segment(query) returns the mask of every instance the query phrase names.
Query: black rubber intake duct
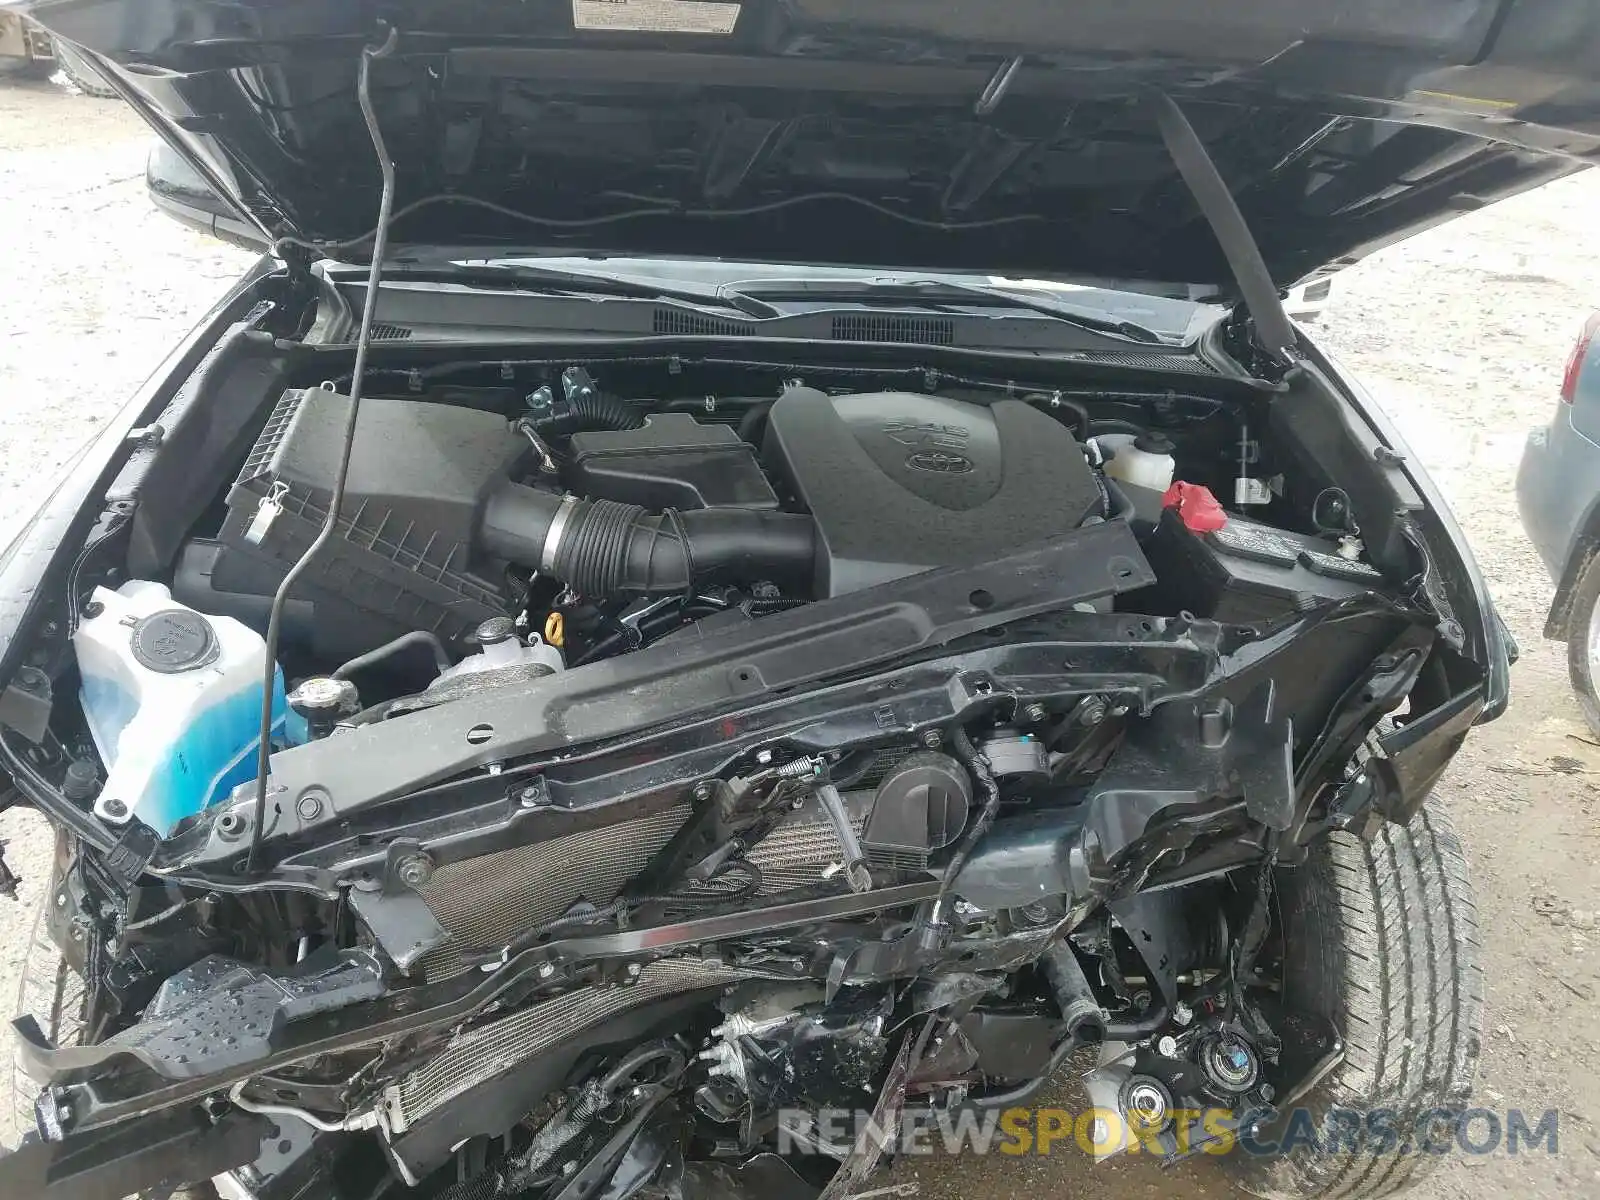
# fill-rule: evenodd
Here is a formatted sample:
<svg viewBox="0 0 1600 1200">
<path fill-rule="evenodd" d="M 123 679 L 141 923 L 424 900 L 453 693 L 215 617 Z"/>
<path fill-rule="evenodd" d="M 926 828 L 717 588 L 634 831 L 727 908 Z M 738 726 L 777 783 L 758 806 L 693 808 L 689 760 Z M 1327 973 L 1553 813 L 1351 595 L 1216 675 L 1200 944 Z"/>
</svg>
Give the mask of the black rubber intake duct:
<svg viewBox="0 0 1600 1200">
<path fill-rule="evenodd" d="M 537 569 L 590 596 L 675 593 L 707 584 L 770 581 L 789 591 L 808 592 L 814 568 L 815 526 L 808 515 L 732 508 L 711 508 L 653 513 L 635 505 L 555 495 L 505 481 L 489 491 L 479 526 L 479 545 L 490 554 Z"/>
</svg>

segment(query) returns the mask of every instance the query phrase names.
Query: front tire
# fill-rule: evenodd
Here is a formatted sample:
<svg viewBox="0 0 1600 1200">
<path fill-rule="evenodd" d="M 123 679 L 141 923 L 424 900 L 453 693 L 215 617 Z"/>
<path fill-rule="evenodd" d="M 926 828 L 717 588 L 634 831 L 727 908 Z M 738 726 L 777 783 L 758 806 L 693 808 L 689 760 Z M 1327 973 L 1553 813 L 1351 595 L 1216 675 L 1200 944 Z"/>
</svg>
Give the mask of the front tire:
<svg viewBox="0 0 1600 1200">
<path fill-rule="evenodd" d="M 1319 1140 L 1292 1139 L 1295 1148 L 1276 1157 L 1253 1157 L 1238 1149 L 1224 1161 L 1238 1184 L 1251 1194 L 1288 1200 L 1333 1197 L 1367 1200 L 1391 1195 L 1413 1185 L 1437 1165 L 1442 1156 L 1405 1138 L 1421 1129 L 1436 1147 L 1454 1144 L 1455 1124 L 1468 1105 L 1480 1053 L 1483 989 L 1475 905 L 1461 843 L 1442 811 L 1424 808 L 1407 827 L 1386 824 L 1370 845 L 1347 833 L 1333 833 L 1311 847 L 1307 863 L 1281 875 L 1278 897 L 1282 931 L 1284 1000 L 1288 1006 L 1332 1019 L 1345 1045 L 1344 1059 L 1299 1102 Z M 1387 1152 L 1373 1131 L 1389 1119 L 1399 1136 Z M 1326 1135 L 1337 1127 L 1342 1135 L 1336 1144 Z M 1354 1121 L 1361 1132 L 1352 1139 L 1348 1131 Z"/>
<path fill-rule="evenodd" d="M 82 1035 L 82 1019 L 85 996 L 83 981 L 71 968 L 47 932 L 43 906 L 36 916 L 23 960 L 15 1015 L 33 1017 L 54 1045 L 75 1045 Z M 41 1087 L 22 1070 L 13 1045 L 11 1068 L 6 1081 L 9 1094 L 0 1117 L 10 1127 L 1 1131 L 0 1141 L 13 1145 L 35 1128 L 34 1104 Z"/>
</svg>

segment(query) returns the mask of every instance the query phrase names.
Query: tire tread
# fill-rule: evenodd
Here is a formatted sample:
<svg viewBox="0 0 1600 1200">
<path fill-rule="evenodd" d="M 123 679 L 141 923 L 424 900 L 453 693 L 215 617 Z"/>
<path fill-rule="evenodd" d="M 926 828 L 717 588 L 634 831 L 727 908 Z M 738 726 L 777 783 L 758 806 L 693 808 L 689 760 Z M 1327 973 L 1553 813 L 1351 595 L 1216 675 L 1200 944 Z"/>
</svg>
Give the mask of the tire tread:
<svg viewBox="0 0 1600 1200">
<path fill-rule="evenodd" d="M 1345 1044 L 1345 1059 L 1301 1102 L 1317 1116 L 1332 1108 L 1394 1110 L 1403 1131 L 1434 1107 L 1459 1115 L 1467 1108 L 1480 1051 L 1483 996 L 1476 911 L 1461 844 L 1445 814 L 1425 807 L 1409 826 L 1385 825 L 1370 845 L 1347 833 L 1329 834 L 1285 887 L 1285 923 L 1291 936 L 1318 943 L 1297 948 L 1306 979 L 1319 975 L 1333 991 L 1331 1011 Z M 1376 1200 L 1409 1187 L 1439 1163 L 1439 1155 L 1424 1153 L 1329 1152 L 1301 1146 L 1272 1160 L 1231 1160 L 1238 1182 L 1250 1193 L 1286 1200 Z"/>
</svg>

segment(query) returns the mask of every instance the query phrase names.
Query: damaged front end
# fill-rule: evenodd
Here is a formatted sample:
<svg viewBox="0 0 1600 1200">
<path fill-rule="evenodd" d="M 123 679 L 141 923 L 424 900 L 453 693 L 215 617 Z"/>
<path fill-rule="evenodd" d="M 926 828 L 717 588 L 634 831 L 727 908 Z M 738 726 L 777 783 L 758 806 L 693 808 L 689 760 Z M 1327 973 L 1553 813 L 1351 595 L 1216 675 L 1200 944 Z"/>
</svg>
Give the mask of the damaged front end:
<svg viewBox="0 0 1600 1200">
<path fill-rule="evenodd" d="M 38 1088 L 33 1132 L 0 1166 L 0 1192 L 85 1200 L 209 1181 L 229 1200 L 315 1197 L 848 1197 L 883 1159 L 881 1140 L 836 1136 L 819 1116 L 853 1112 L 873 1126 L 1023 1105 L 1080 1052 L 1091 1103 L 1169 1159 L 1272 1127 L 1337 1068 L 1355 1029 L 1334 996 L 1337 906 L 1325 884 L 1376 842 L 1437 835 L 1422 804 L 1471 725 L 1503 709 L 1510 647 L 1458 532 L 1424 476 L 1289 322 L 1227 189 L 1177 104 L 1146 92 L 1114 109 L 1168 155 L 1237 275 L 1244 303 L 1179 338 L 973 283 L 856 279 L 837 313 L 813 279 L 800 313 L 749 293 L 594 281 L 540 266 L 537 318 L 581 321 L 581 335 L 513 338 L 529 300 L 490 267 L 385 265 L 395 182 L 369 73 L 398 50 L 394 30 L 362 51 L 357 93 L 384 180 L 370 263 L 360 272 L 299 253 L 236 291 L 67 511 L 39 518 L 0 566 L 30 573 L 0 645 L 0 767 L 59 831 L 45 925 L 82 1002 L 18 1020 L 18 1064 Z M 1421 1101 L 1463 1105 L 1476 1052 L 1475 1012 L 1452 1013 L 1448 1088 Z M 1449 915 L 1466 884 L 1419 853 L 1417 902 Z M 1224 1111 L 1197 1137 L 1177 1113 Z"/>
<path fill-rule="evenodd" d="M 1326 833 L 1407 819 L 1483 699 L 1451 678 L 1468 666 L 1416 602 L 1374 590 L 1251 625 L 1092 608 L 1105 597 L 1150 595 L 1160 575 L 1128 528 L 1109 522 L 981 567 L 938 570 L 538 681 L 343 730 L 275 756 L 259 869 L 248 875 L 250 788 L 160 840 L 132 825 L 108 851 L 68 839 L 48 920 L 87 982 L 84 1043 L 53 1046 L 36 1024 L 19 1023 L 22 1067 L 40 1083 L 40 1141 L 5 1163 L 16 1172 L 31 1155 L 78 1179 L 109 1155 L 117 1185 L 227 1174 L 260 1198 L 334 1187 L 353 1160 L 440 1195 L 474 1162 L 513 1194 L 581 1195 L 629 1166 L 659 1184 L 663 1171 L 751 1171 L 799 1109 L 857 1106 L 867 1092 L 930 1110 L 1022 1103 L 1075 1048 L 1100 1044 L 1090 1098 L 1129 1115 L 1226 1103 L 1261 1120 L 1339 1049 L 1328 1020 L 1286 1008 L 1272 978 L 1271 885 Z M 492 720 L 494 759 L 422 790 L 397 794 L 390 779 L 437 769 L 442 747 L 478 754 L 470 733 Z M 48 795 L 48 768 L 12 758 L 26 792 Z M 808 1160 L 858 1169 L 849 1147 L 816 1144 Z M 1385 731 L 1385 718 L 1409 704 L 1418 719 Z M 166 1129 L 185 1131 L 176 1161 Z"/>
</svg>

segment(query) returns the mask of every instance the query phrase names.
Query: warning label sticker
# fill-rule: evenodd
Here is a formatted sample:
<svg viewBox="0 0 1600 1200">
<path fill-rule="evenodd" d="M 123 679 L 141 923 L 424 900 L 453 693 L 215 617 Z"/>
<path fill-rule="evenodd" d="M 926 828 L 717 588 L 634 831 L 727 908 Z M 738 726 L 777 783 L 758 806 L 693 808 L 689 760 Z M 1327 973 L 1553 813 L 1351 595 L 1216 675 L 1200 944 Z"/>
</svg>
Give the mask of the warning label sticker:
<svg viewBox="0 0 1600 1200">
<path fill-rule="evenodd" d="M 581 30 L 639 31 L 726 35 L 732 33 L 742 5 L 711 0 L 572 0 L 574 27 Z"/>
</svg>

